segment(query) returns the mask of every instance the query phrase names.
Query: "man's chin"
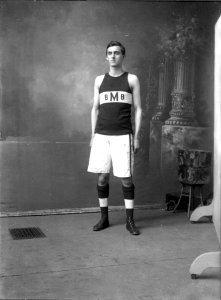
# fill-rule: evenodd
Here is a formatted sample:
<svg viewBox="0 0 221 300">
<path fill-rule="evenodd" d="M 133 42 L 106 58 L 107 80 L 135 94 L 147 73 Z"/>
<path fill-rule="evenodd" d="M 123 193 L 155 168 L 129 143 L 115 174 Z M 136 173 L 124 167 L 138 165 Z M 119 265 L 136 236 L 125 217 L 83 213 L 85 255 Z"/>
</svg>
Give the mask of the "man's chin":
<svg viewBox="0 0 221 300">
<path fill-rule="evenodd" d="M 118 67 L 120 65 L 116 63 L 111 63 L 110 66 L 114 67 Z"/>
</svg>

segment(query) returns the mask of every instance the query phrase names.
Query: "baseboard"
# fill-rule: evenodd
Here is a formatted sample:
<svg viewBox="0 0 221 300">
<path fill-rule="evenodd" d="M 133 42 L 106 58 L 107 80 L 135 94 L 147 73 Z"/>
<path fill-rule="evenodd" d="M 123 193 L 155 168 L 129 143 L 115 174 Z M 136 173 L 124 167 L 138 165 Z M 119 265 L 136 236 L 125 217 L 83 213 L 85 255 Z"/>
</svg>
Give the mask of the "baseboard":
<svg viewBox="0 0 221 300">
<path fill-rule="evenodd" d="M 41 216 L 56 215 L 77 214 L 92 213 L 96 213 L 100 211 L 100 207 L 92 207 L 88 208 L 84 208 L 66 209 L 51 209 L 43 210 L 25 211 L 5 212 L 1 212 L 0 214 L 0 218 L 7 217 L 15 217 L 36 216 Z M 163 207 L 163 205 L 161 204 L 149 204 L 147 205 L 139 205 L 135 206 L 136 211 L 137 210 L 152 209 L 159 209 Z M 125 209 L 125 206 L 109 206 L 109 211 L 120 211 Z"/>
</svg>

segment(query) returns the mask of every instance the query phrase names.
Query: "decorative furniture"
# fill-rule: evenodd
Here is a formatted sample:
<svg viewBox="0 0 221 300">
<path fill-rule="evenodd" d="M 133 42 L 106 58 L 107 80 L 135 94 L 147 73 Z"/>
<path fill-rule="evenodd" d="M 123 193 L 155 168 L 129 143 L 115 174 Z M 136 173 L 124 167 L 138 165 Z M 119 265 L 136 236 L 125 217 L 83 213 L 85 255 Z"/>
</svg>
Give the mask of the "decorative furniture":
<svg viewBox="0 0 221 300">
<path fill-rule="evenodd" d="M 178 150 L 178 174 L 179 180 L 182 186 L 180 196 L 178 202 L 173 211 L 174 213 L 178 206 L 183 196 L 187 196 L 189 200 L 188 205 L 188 217 L 190 217 L 191 205 L 194 199 L 195 194 L 194 192 L 197 188 L 199 191 L 200 204 L 203 205 L 202 187 L 210 181 L 211 158 L 212 156 L 211 152 L 195 149 L 188 150 Z"/>
</svg>

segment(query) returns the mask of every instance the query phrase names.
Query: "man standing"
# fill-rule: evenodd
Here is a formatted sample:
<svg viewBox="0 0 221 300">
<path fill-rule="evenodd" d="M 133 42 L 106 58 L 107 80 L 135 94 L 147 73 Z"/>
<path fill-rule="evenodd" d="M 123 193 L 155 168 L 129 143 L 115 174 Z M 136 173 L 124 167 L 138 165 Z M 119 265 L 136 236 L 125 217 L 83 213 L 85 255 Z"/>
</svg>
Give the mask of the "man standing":
<svg viewBox="0 0 221 300">
<path fill-rule="evenodd" d="M 139 235 L 139 231 L 135 225 L 133 216 L 134 210 L 134 186 L 132 178 L 133 169 L 134 155 L 139 149 L 139 135 L 141 124 L 142 114 L 140 94 L 140 85 L 137 76 L 124 71 L 123 68 L 123 62 L 125 55 L 125 49 L 123 45 L 116 41 L 112 41 L 107 45 L 106 52 L 106 59 L 109 64 L 109 73 L 96 77 L 94 87 L 94 101 L 91 113 L 91 127 L 92 131 L 91 144 L 91 150 L 89 162 L 88 171 L 98 174 L 98 180 L 97 187 L 99 203 L 101 211 L 101 219 L 93 228 L 94 231 L 103 230 L 109 226 L 108 209 L 109 183 L 110 170 L 113 166 L 113 174 L 121 179 L 123 193 L 126 211 L 126 229 L 133 235 Z M 131 120 L 131 110 L 132 104 L 134 107 L 134 132 L 133 132 Z"/>
</svg>

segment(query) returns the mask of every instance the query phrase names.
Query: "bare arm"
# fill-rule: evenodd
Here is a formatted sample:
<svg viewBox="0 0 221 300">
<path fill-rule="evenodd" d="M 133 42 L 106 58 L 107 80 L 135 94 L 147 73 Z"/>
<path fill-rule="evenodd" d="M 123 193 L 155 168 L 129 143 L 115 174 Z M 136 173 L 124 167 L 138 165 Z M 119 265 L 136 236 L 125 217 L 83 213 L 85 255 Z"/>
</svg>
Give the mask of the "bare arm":
<svg viewBox="0 0 221 300">
<path fill-rule="evenodd" d="M 101 83 L 103 79 L 103 76 L 99 76 L 97 77 L 96 77 L 94 85 L 94 97 L 93 106 L 91 112 L 91 138 L 90 147 L 92 144 L 95 132 L 96 125 L 99 112 L 99 88 Z"/>
<path fill-rule="evenodd" d="M 134 152 L 136 153 L 138 150 L 140 146 L 139 140 L 139 136 L 141 127 L 142 117 L 142 109 L 141 105 L 140 88 L 140 84 L 138 79 L 136 75 L 129 74 L 129 78 L 128 76 L 130 86 L 131 86 L 133 93 L 133 101 L 135 112 L 135 120 L 134 118 L 135 123 L 134 142 Z"/>
</svg>

